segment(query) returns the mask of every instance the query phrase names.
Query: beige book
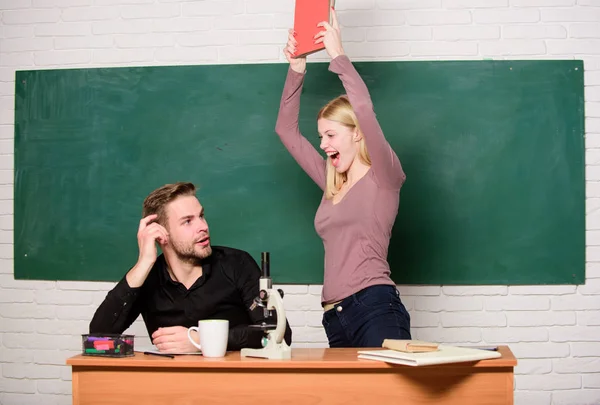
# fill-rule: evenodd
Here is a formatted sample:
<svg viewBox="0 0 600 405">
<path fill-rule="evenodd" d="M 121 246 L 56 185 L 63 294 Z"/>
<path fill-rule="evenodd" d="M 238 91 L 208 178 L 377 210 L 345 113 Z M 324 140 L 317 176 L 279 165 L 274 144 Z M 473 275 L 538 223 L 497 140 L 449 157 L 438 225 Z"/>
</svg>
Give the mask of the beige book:
<svg viewBox="0 0 600 405">
<path fill-rule="evenodd" d="M 416 340 L 385 339 L 383 342 L 382 347 L 393 350 L 412 353 L 427 352 L 438 351 L 438 344 L 434 343 Z"/>
</svg>

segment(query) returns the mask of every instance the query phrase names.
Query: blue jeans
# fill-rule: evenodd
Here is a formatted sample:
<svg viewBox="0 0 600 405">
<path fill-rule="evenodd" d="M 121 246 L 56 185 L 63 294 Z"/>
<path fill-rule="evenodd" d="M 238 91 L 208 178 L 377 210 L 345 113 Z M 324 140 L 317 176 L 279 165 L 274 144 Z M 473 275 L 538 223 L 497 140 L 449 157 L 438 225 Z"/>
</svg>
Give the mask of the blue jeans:
<svg viewBox="0 0 600 405">
<path fill-rule="evenodd" d="M 411 339 L 410 328 L 410 317 L 400 299 L 399 293 L 395 286 L 389 285 L 375 285 L 366 288 L 346 298 L 324 313 L 322 322 L 328 338 L 330 347 L 381 347 L 383 339 Z"/>
</svg>

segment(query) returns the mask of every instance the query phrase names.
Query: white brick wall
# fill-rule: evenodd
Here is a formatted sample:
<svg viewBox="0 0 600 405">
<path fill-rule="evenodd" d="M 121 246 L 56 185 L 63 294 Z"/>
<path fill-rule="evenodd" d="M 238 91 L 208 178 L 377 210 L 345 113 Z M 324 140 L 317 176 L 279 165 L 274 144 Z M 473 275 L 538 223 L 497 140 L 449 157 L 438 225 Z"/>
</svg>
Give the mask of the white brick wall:
<svg viewBox="0 0 600 405">
<path fill-rule="evenodd" d="M 587 218 L 587 281 L 585 286 L 400 286 L 401 295 L 412 317 L 413 335 L 417 338 L 452 343 L 509 344 L 520 361 L 515 376 L 515 403 L 528 405 L 600 404 L 600 0 L 339 0 L 337 6 L 347 50 L 353 60 L 391 60 L 512 58 L 559 59 L 581 58 L 585 61 Z M 91 315 L 113 283 L 14 281 L 12 262 L 14 70 L 42 68 L 264 62 L 282 62 L 281 46 L 286 38 L 286 30 L 292 23 L 293 0 L 0 0 L 0 404 L 70 404 L 70 369 L 64 365 L 66 358 L 79 352 L 80 334 L 85 332 Z M 289 319 L 294 327 L 295 347 L 326 346 L 319 302 L 321 286 L 284 286 Z M 140 320 L 129 331 L 143 337 L 146 332 Z M 311 60 L 326 60 L 324 54 L 316 54 Z"/>
</svg>

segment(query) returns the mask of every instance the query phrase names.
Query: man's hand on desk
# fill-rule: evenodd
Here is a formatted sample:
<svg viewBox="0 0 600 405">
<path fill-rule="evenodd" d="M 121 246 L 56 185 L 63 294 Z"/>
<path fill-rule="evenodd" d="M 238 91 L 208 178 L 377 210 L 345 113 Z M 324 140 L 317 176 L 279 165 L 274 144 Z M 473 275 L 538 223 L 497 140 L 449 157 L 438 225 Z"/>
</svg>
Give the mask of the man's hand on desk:
<svg viewBox="0 0 600 405">
<path fill-rule="evenodd" d="M 172 327 L 168 327 L 160 328 L 152 334 L 152 342 L 160 352 L 171 353 L 187 353 L 196 352 L 199 350 L 188 340 L 188 329 L 182 326 L 174 326 Z M 197 331 L 192 331 L 191 334 L 192 338 L 199 344 L 199 337 Z"/>
</svg>

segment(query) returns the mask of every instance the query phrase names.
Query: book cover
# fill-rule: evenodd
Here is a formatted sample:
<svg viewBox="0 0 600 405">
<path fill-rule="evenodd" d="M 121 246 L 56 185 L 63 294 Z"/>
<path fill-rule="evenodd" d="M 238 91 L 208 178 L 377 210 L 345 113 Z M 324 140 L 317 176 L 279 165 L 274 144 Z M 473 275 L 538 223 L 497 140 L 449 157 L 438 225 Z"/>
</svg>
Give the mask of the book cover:
<svg viewBox="0 0 600 405">
<path fill-rule="evenodd" d="M 314 36 L 325 28 L 316 25 L 325 20 L 331 23 L 331 9 L 334 5 L 334 0 L 296 0 L 295 4 L 294 23 L 294 30 L 296 34 L 295 38 L 297 43 L 295 58 L 302 57 L 324 49 L 324 43 L 314 44 Z"/>
<path fill-rule="evenodd" d="M 363 359 L 380 361 L 397 364 L 412 366 L 422 366 L 452 363 L 475 361 L 502 357 L 499 352 L 493 351 L 459 347 L 443 345 L 439 345 L 437 351 L 416 353 L 402 352 L 388 349 L 376 350 L 358 351 L 358 358 Z"/>
<path fill-rule="evenodd" d="M 384 339 L 382 346 L 384 348 L 398 351 L 407 352 L 426 352 L 437 351 L 439 345 L 436 343 L 420 341 L 421 340 L 413 340 L 391 339 Z"/>
</svg>

